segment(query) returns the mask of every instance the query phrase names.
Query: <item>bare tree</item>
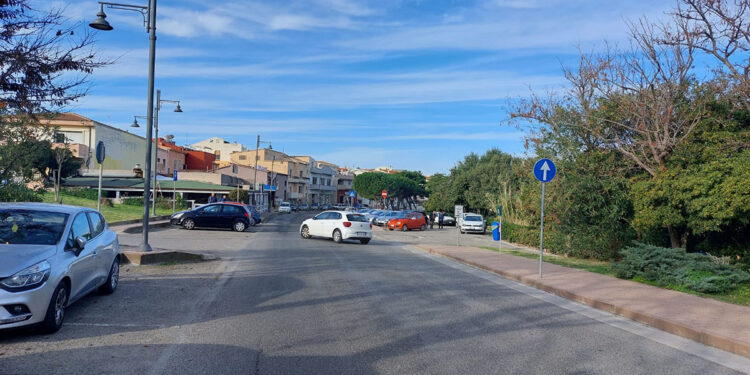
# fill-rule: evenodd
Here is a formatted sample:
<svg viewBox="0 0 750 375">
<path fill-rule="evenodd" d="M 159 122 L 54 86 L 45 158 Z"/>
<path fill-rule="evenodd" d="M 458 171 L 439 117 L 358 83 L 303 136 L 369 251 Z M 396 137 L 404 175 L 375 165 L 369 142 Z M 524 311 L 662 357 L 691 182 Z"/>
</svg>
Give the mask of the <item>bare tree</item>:
<svg viewBox="0 0 750 375">
<path fill-rule="evenodd" d="M 674 23 L 661 25 L 663 37 L 659 42 L 668 45 L 678 45 L 688 48 L 695 48 L 704 52 L 718 60 L 721 65 L 721 72 L 727 76 L 725 82 L 730 93 L 734 93 L 737 103 L 750 111 L 750 0 L 681 0 L 676 9 L 672 14 Z"/>
<path fill-rule="evenodd" d="M 661 29 L 643 19 L 630 25 L 631 45 L 628 50 L 618 50 L 608 46 L 602 54 L 582 54 L 576 70 L 564 69 L 569 88 L 562 97 L 541 98 L 537 96 L 525 101 L 512 113 L 512 117 L 532 120 L 547 126 L 547 134 L 564 134 L 559 140 L 575 139 L 582 148 L 613 150 L 622 155 L 653 177 L 659 175 L 676 146 L 684 142 L 704 115 L 703 107 L 694 92 L 695 80 L 691 73 L 694 64 L 695 44 L 689 35 L 683 37 L 687 43 L 660 43 L 666 36 Z M 673 247 L 680 247 L 680 235 L 675 228 L 667 227 Z"/>
</svg>

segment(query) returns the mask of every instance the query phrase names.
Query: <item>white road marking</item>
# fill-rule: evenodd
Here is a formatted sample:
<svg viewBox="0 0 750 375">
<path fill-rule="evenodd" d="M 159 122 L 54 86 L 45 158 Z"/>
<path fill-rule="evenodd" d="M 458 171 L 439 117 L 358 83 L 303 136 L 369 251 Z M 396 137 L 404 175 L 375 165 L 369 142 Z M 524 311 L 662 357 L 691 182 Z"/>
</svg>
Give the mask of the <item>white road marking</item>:
<svg viewBox="0 0 750 375">
<path fill-rule="evenodd" d="M 505 278 L 499 275 L 477 268 L 434 254 L 428 253 L 409 244 L 402 247 L 409 252 L 423 256 L 453 268 L 473 275 L 502 286 L 506 287 L 565 309 L 585 316 L 600 322 L 648 339 L 734 370 L 750 374 L 750 359 L 696 342 L 601 310 L 516 282 Z"/>
</svg>

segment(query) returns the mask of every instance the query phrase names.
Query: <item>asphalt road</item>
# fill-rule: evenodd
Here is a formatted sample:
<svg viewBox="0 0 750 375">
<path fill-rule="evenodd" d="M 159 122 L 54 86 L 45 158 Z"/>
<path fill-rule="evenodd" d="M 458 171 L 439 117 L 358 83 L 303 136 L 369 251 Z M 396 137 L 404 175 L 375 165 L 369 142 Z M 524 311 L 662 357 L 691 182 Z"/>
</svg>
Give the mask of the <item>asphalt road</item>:
<svg viewBox="0 0 750 375">
<path fill-rule="evenodd" d="M 151 235 L 155 247 L 204 249 L 223 258 L 218 261 L 196 264 L 124 267 L 120 289 L 112 296 L 91 295 L 70 308 L 64 328 L 55 335 L 38 335 L 26 331 L 0 332 L 0 374 L 434 374 L 723 374 L 738 373 L 702 356 L 693 355 L 645 337 L 636 330 L 623 329 L 526 292 L 509 281 L 415 251 L 395 240 L 377 238 L 368 245 L 354 243 L 338 244 L 322 239 L 303 240 L 296 232 L 304 214 L 282 215 L 247 232 L 163 230 Z M 137 244 L 138 235 L 122 235 L 121 242 Z"/>
</svg>

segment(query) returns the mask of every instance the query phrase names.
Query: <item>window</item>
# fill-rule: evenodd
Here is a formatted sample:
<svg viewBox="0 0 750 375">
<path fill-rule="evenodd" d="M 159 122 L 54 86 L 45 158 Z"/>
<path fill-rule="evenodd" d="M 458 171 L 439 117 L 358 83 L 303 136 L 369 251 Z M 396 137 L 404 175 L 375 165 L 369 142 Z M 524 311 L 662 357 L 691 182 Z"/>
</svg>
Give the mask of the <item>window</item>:
<svg viewBox="0 0 750 375">
<path fill-rule="evenodd" d="M 332 212 L 328 214 L 330 214 L 329 219 L 338 220 L 342 218 L 342 215 L 339 213 L 335 212 Z"/>
<path fill-rule="evenodd" d="M 247 160 L 247 156 L 245 155 L 239 155 L 238 158 L 240 160 Z"/>
<path fill-rule="evenodd" d="M 298 189 L 299 194 L 300 193 L 303 193 L 303 186 L 300 185 Z"/>
<path fill-rule="evenodd" d="M 300 171 L 299 173 L 299 177 L 302 178 L 303 178 L 303 171 Z"/>
<path fill-rule="evenodd" d="M 60 143 L 68 142 L 71 143 L 84 143 L 84 137 L 83 132 L 77 131 L 59 131 L 55 133 L 55 142 Z"/>
<path fill-rule="evenodd" d="M 68 214 L 42 211 L 9 209 L 0 209 L 0 242 L 8 244 L 52 245 L 57 243 L 62 238 Z M 9 256 L 12 256 L 14 250 L 10 250 Z"/>
<path fill-rule="evenodd" d="M 359 222 L 369 222 L 369 221 L 364 215 L 358 214 L 347 214 L 347 219 L 348 221 Z"/>
<path fill-rule="evenodd" d="M 203 211 L 203 213 L 218 213 L 221 209 L 221 205 L 209 205 L 211 206 L 207 206 Z"/>
<path fill-rule="evenodd" d="M 92 237 L 95 237 L 102 233 L 104 228 L 104 221 L 102 217 L 98 213 L 94 212 L 88 212 L 89 219 L 91 223 L 91 225 L 93 229 Z"/>
<path fill-rule="evenodd" d="M 242 213 L 242 209 L 240 206 L 228 205 L 223 205 L 222 214 L 227 215 L 241 215 Z"/>
<path fill-rule="evenodd" d="M 312 179 L 312 183 L 315 184 L 319 183 L 318 182 L 318 181 L 317 177 L 313 177 Z"/>
<path fill-rule="evenodd" d="M 86 215 L 82 213 L 77 215 L 72 224 L 70 234 L 68 238 L 68 247 L 72 248 L 75 247 L 75 239 L 82 236 L 85 240 L 89 240 L 92 238 L 90 225 Z"/>
</svg>

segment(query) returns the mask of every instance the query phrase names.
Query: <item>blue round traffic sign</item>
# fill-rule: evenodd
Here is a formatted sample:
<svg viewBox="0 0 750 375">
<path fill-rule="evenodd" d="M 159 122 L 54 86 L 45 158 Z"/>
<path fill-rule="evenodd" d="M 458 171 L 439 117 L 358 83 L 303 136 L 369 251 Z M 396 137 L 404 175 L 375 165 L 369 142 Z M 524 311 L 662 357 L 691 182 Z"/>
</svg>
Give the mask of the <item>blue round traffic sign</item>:
<svg viewBox="0 0 750 375">
<path fill-rule="evenodd" d="M 353 190 L 349 191 L 349 197 L 350 197 L 354 198 L 356 194 L 357 193 Z"/>
<path fill-rule="evenodd" d="M 533 169 L 534 174 L 536 178 L 540 181 L 544 183 L 551 181 L 555 177 L 556 173 L 556 167 L 552 160 L 544 158 L 536 162 Z"/>
</svg>

